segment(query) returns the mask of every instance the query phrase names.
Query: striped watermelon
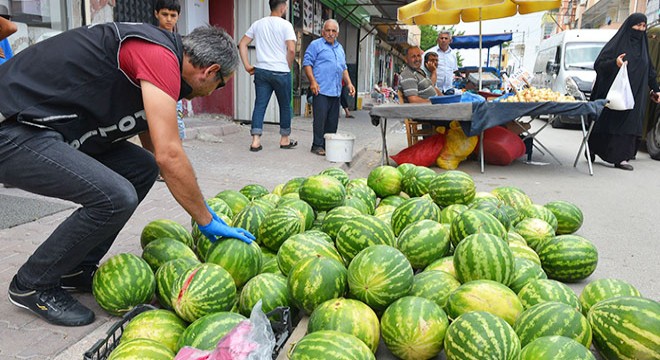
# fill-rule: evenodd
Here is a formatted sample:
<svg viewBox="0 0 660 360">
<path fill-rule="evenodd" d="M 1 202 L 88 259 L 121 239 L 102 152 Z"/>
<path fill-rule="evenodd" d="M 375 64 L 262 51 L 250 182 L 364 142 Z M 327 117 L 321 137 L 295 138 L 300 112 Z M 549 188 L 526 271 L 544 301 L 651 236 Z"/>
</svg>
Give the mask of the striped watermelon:
<svg viewBox="0 0 660 360">
<path fill-rule="evenodd" d="M 557 335 L 564 336 L 575 340 L 587 348 L 591 347 L 592 336 L 591 327 L 588 321 L 581 313 L 571 306 L 563 303 L 555 302 L 550 301 L 537 304 L 524 311 L 516 321 L 513 327 L 517 334 L 523 347 L 532 341 L 540 337 L 546 336 Z"/>
<path fill-rule="evenodd" d="M 214 196 L 223 200 L 231 209 L 233 214 L 236 214 L 242 210 L 250 201 L 247 197 L 238 191 L 234 190 L 224 190 Z"/>
<path fill-rule="evenodd" d="M 277 251 L 283 242 L 291 236 L 305 231 L 305 221 L 298 211 L 292 209 L 287 207 L 283 207 L 274 209 L 268 213 L 259 227 L 257 238 L 263 245 L 273 251 Z"/>
<path fill-rule="evenodd" d="M 468 209 L 468 206 L 463 204 L 453 204 L 442 208 L 440 216 L 440 223 L 451 224 L 452 222 L 459 214 Z"/>
<path fill-rule="evenodd" d="M 330 167 L 321 171 L 319 174 L 324 175 L 328 175 L 333 177 L 337 179 L 344 186 L 348 185 L 349 179 L 350 181 L 348 174 L 343 169 L 336 167 Z"/>
<path fill-rule="evenodd" d="M 206 262 L 215 264 L 220 266 L 230 273 L 237 288 L 241 288 L 249 279 L 259 274 L 262 264 L 262 254 L 259 245 L 255 242 L 248 244 L 239 239 L 229 238 L 224 238 L 214 243 L 209 250 L 206 258 Z"/>
<path fill-rule="evenodd" d="M 448 328 L 444 341 L 445 354 L 448 360 L 518 360 L 521 352 L 521 344 L 512 327 L 504 320 L 490 313 L 482 311 L 474 311 L 462 315 L 453 321 Z"/>
<path fill-rule="evenodd" d="M 263 210 L 265 214 L 267 214 L 275 208 L 277 207 L 277 203 L 263 198 L 257 198 L 249 202 L 252 204 L 259 207 Z"/>
<path fill-rule="evenodd" d="M 305 336 L 299 341 L 295 345 L 289 354 L 288 360 L 317 360 L 321 359 L 336 360 L 375 360 L 375 356 L 367 345 L 355 336 L 345 333 L 333 330 L 321 330 L 309 334 Z"/>
<path fill-rule="evenodd" d="M 366 184 L 354 183 L 358 185 L 351 185 L 350 181 L 349 184 L 346 188 L 347 196 L 356 197 L 364 201 L 367 205 L 369 209 L 369 214 L 373 214 L 374 210 L 375 210 L 378 198 L 375 192 Z"/>
<path fill-rule="evenodd" d="M 391 221 L 392 215 L 395 209 L 396 209 L 394 206 L 390 205 L 381 205 L 376 208 L 373 215 L 382 220 L 391 227 Z"/>
<path fill-rule="evenodd" d="M 406 360 L 423 360 L 432 358 L 440 353 L 445 335 L 449 324 L 446 313 L 434 302 L 420 297 L 406 296 L 394 302 L 386 309 L 381 318 L 381 329 L 383 340 L 388 349 L 397 357 Z"/>
<path fill-rule="evenodd" d="M 400 172 L 402 176 L 406 176 L 408 172 L 414 170 L 417 166 L 417 165 L 410 163 L 402 163 L 404 164 L 399 164 L 396 169 Z"/>
<path fill-rule="evenodd" d="M 99 305 L 110 314 L 118 316 L 127 312 L 137 305 L 150 302 L 154 296 L 156 285 L 155 276 L 148 264 L 141 258 L 133 254 L 127 253 L 122 253 L 111 257 L 96 270 L 93 277 L 92 292 Z"/>
<path fill-rule="evenodd" d="M 272 203 L 276 206 L 277 206 L 280 204 L 281 198 L 280 196 L 273 193 L 269 193 L 267 194 L 262 196 L 258 198 Z M 293 200 L 291 199 L 285 199 L 288 200 Z"/>
<path fill-rule="evenodd" d="M 307 237 L 316 238 L 314 239 L 325 241 L 329 243 L 334 245 L 334 240 L 328 234 L 324 232 L 320 229 L 312 229 L 310 230 L 306 230 L 303 234 Z"/>
<path fill-rule="evenodd" d="M 577 231 L 582 226 L 584 219 L 584 215 L 578 206 L 568 201 L 552 201 L 545 204 L 544 206 L 552 212 L 557 220 L 558 224 L 556 231 L 556 235 L 571 234 Z"/>
<path fill-rule="evenodd" d="M 506 204 L 512 207 L 517 210 L 519 210 L 525 206 L 534 203 L 531 199 L 524 191 L 517 187 L 513 186 L 502 186 L 491 190 L 491 194 L 492 193 Z"/>
<path fill-rule="evenodd" d="M 447 310 L 450 320 L 458 318 L 460 315 L 474 311 L 485 311 L 495 315 L 503 319 L 512 326 L 523 310 L 523 306 L 516 294 L 506 286 L 498 282 L 487 280 L 475 280 L 463 284 L 452 292 L 447 299 Z"/>
<path fill-rule="evenodd" d="M 172 309 L 171 299 L 172 287 L 173 283 L 178 279 L 178 277 L 189 269 L 201 263 L 198 260 L 189 258 L 180 258 L 178 259 L 170 260 L 159 267 L 155 274 L 156 282 L 156 296 L 161 306 L 167 309 Z"/>
<path fill-rule="evenodd" d="M 389 195 L 388 197 L 382 198 L 378 204 L 378 206 L 386 205 L 390 205 L 395 206 L 395 208 L 399 206 L 407 199 L 402 196 L 398 195 Z"/>
<path fill-rule="evenodd" d="M 315 219 L 315 215 L 314 211 L 310 205 L 306 202 L 302 200 L 298 199 L 284 199 L 278 203 L 277 207 L 288 207 L 298 211 L 303 217 L 305 221 L 305 229 L 311 229 Z"/>
<path fill-rule="evenodd" d="M 145 359 L 158 360 L 172 360 L 176 354 L 164 345 L 154 340 L 140 338 L 120 343 L 112 352 L 108 358 L 108 360 L 141 360 Z"/>
<path fill-rule="evenodd" d="M 476 191 L 473 200 L 467 206 L 471 206 L 483 201 L 493 201 L 499 206 L 505 205 L 504 204 L 504 202 L 498 198 L 498 197 L 493 194 L 489 192 L 480 191 Z"/>
<path fill-rule="evenodd" d="M 219 311 L 203 316 L 191 323 L 186 329 L 180 338 L 178 344 L 179 348 L 186 346 L 190 346 L 202 350 L 214 350 L 219 340 L 223 337 L 242 321 L 247 319 L 243 315 L 233 312 Z"/>
<path fill-rule="evenodd" d="M 299 191 L 300 199 L 305 201 L 317 211 L 326 211 L 343 204 L 346 194 L 346 190 L 340 181 L 333 177 L 328 175 L 315 175 L 307 178 L 302 184 Z"/>
<path fill-rule="evenodd" d="M 335 241 L 338 252 L 342 255 L 348 263 L 362 250 L 372 245 L 378 245 L 382 244 L 386 245 L 395 246 L 396 239 L 390 227 L 383 221 L 371 215 L 359 215 L 346 221 L 337 234 Z"/>
<path fill-rule="evenodd" d="M 349 195 L 347 195 L 344 201 L 343 206 L 353 207 L 359 211 L 363 214 L 372 214 L 372 211 L 367 203 L 361 199 L 360 198 Z"/>
<path fill-rule="evenodd" d="M 394 167 L 387 165 L 383 165 L 372 169 L 368 176 L 367 181 L 368 186 L 373 189 L 377 196 L 381 198 L 384 198 L 390 195 L 398 195 L 401 191 L 402 174 Z"/>
<path fill-rule="evenodd" d="M 479 280 L 483 279 L 496 281 L 505 285 L 509 285 L 514 273 L 514 259 L 507 243 L 496 235 L 482 233 L 478 233 L 467 236 L 459 243 L 454 252 L 453 261 L 458 280 L 462 283 L 474 280 Z"/>
<path fill-rule="evenodd" d="M 631 284 L 622 280 L 616 279 L 598 279 L 587 284 L 583 289 L 579 297 L 579 299 L 582 309 L 582 313 L 586 316 L 591 307 L 600 301 L 619 296 L 642 296 L 638 290 Z"/>
<path fill-rule="evenodd" d="M 524 308 L 527 309 L 537 304 L 551 301 L 563 303 L 569 305 L 577 311 L 581 311 L 581 306 L 577 296 L 571 288 L 564 284 L 555 280 L 547 279 L 540 279 L 531 281 L 518 292 L 518 295 Z"/>
<path fill-rule="evenodd" d="M 269 193 L 268 189 L 262 185 L 258 184 L 248 184 L 243 187 L 238 191 L 250 200 L 253 200 L 261 197 Z"/>
<path fill-rule="evenodd" d="M 218 214 L 224 214 L 228 216 L 229 218 L 233 217 L 234 213 L 230 206 L 221 198 L 213 197 L 215 198 L 206 199 L 206 202 L 212 210 Z M 195 220 L 190 220 L 193 221 Z"/>
<path fill-rule="evenodd" d="M 307 314 L 311 314 L 316 307 L 325 301 L 343 296 L 346 292 L 347 278 L 347 270 L 341 262 L 334 259 L 323 257 L 307 257 L 297 262 L 290 271 L 287 281 L 288 288 L 293 304 Z"/>
<path fill-rule="evenodd" d="M 307 178 L 303 177 L 294 177 L 286 182 L 282 190 L 282 194 L 280 195 L 284 195 L 292 193 L 298 193 L 300 189 L 300 187 L 305 180 Z"/>
<path fill-rule="evenodd" d="M 549 278 L 565 282 L 576 282 L 585 279 L 595 271 L 598 261 L 598 253 L 594 244 L 585 238 L 575 235 L 559 235 L 542 245 L 538 252 L 539 257 L 543 268 Z"/>
<path fill-rule="evenodd" d="M 450 255 L 437 260 L 428 265 L 424 270 L 424 272 L 434 270 L 443 271 L 451 275 L 455 278 L 457 278 L 456 272 L 454 267 L 453 256 L 454 255 Z"/>
<path fill-rule="evenodd" d="M 514 275 L 508 287 L 518 294 L 522 288 L 531 281 L 539 279 L 547 279 L 547 276 L 541 267 L 540 264 L 525 258 L 516 258 L 514 254 Z"/>
<path fill-rule="evenodd" d="M 382 311 L 394 301 L 408 294 L 413 284 L 413 271 L 411 265 L 402 253 L 393 247 L 386 245 L 372 245 L 361 251 L 350 263 L 348 269 L 348 278 L 349 292 L 352 297 L 362 301 L 376 311 Z"/>
<path fill-rule="evenodd" d="M 418 197 L 428 193 L 428 189 L 431 182 L 437 175 L 435 171 L 429 168 L 422 166 L 415 166 L 413 169 L 403 174 L 402 181 L 402 190 L 411 197 Z"/>
<path fill-rule="evenodd" d="M 607 299 L 599 302 L 592 306 L 587 316 L 589 322 L 592 327 L 595 346 L 606 360 L 621 359 L 658 359 L 660 352 L 660 302 L 640 297 L 630 297 L 624 296 Z"/>
<path fill-rule="evenodd" d="M 508 214 L 506 210 L 501 207 L 507 206 L 509 205 L 504 205 L 500 200 L 496 198 L 492 199 L 487 199 L 485 198 L 479 201 L 474 201 L 469 205 L 469 209 L 475 209 L 483 211 L 488 213 L 494 216 L 504 227 L 508 231 L 511 225 L 511 221 Z"/>
<path fill-rule="evenodd" d="M 409 225 L 400 233 L 397 244 L 398 249 L 403 253 L 410 262 L 414 269 L 422 269 L 428 266 L 432 262 L 445 256 L 449 251 L 450 244 L 449 237 L 450 230 L 448 224 L 441 224 L 432 220 L 420 220 Z"/>
<path fill-rule="evenodd" d="M 557 229 L 558 225 L 558 221 L 556 217 L 553 212 L 549 209 L 541 205 L 537 204 L 530 204 L 523 207 L 519 210 L 520 215 L 524 218 L 537 218 L 543 220 L 549 224 L 553 229 L 553 234 Z"/>
<path fill-rule="evenodd" d="M 428 219 L 439 223 L 440 212 L 440 208 L 430 200 L 419 197 L 411 198 L 406 200 L 394 210 L 391 220 L 393 233 L 397 237 L 401 232 L 407 226 L 418 221 Z"/>
<path fill-rule="evenodd" d="M 367 345 L 374 354 L 379 344 L 380 334 L 380 325 L 378 317 L 370 307 L 360 301 L 341 297 L 336 299 L 329 300 L 319 305 L 310 316 L 307 328 L 308 333 L 324 330 L 334 330 L 355 336 Z"/>
<path fill-rule="evenodd" d="M 140 313 L 133 318 L 125 327 L 123 331 L 121 341 L 122 343 L 128 341 L 141 338 L 154 340 L 162 344 L 175 353 L 179 350 L 177 343 L 187 326 L 188 325 L 172 311 L 159 309 L 155 309 Z"/>
<path fill-rule="evenodd" d="M 285 184 L 281 183 L 280 183 L 273 188 L 272 193 L 277 195 L 281 197 L 282 196 L 282 192 Z"/>
<path fill-rule="evenodd" d="M 513 230 L 524 238 L 528 245 L 531 248 L 538 252 L 539 248 L 555 236 L 555 232 L 551 225 L 544 220 L 536 218 L 524 218 L 515 225 Z"/>
<path fill-rule="evenodd" d="M 536 339 L 525 346 L 522 350 L 520 360 L 596 360 L 593 354 L 584 346 L 578 342 L 570 338 L 562 336 L 545 336 Z"/>
<path fill-rule="evenodd" d="M 339 206 L 327 212 L 324 218 L 321 226 L 321 230 L 329 235 L 334 241 L 340 228 L 350 219 L 361 215 L 360 211 L 352 207 L 344 206 Z"/>
<path fill-rule="evenodd" d="M 154 272 L 163 264 L 168 261 L 179 258 L 188 258 L 197 260 L 197 256 L 192 249 L 181 242 L 170 238 L 160 238 L 148 243 L 143 250 L 142 257 L 149 265 Z"/>
<path fill-rule="evenodd" d="M 183 319 L 189 322 L 192 322 L 201 317 L 216 312 L 230 310 L 236 301 L 236 287 L 233 279 L 230 273 L 218 265 L 210 263 L 204 263 L 189 269 L 178 278 L 172 287 L 171 301 L 173 309 Z"/>
<path fill-rule="evenodd" d="M 156 239 L 165 237 L 174 239 L 180 241 L 188 246 L 188 247 L 193 248 L 194 244 L 191 234 L 180 224 L 174 221 L 166 219 L 159 219 L 150 222 L 142 230 L 140 239 L 142 250 L 150 242 Z"/>
<path fill-rule="evenodd" d="M 312 256 L 317 257 L 324 257 L 331 258 L 343 263 L 343 260 L 333 245 L 333 244 L 321 239 L 303 233 L 292 236 L 284 242 L 278 251 L 277 256 L 278 265 L 282 273 L 287 276 L 294 265 L 301 259 Z"/>
<path fill-rule="evenodd" d="M 253 306 L 260 300 L 262 300 L 262 309 L 264 313 L 268 313 L 278 307 L 289 307 L 289 295 L 287 287 L 287 281 L 285 277 L 279 274 L 264 273 L 256 276 L 249 280 L 243 288 L 239 296 L 238 307 L 241 314 L 246 316 L 250 316 Z"/>
<path fill-rule="evenodd" d="M 448 297 L 451 292 L 458 288 L 461 284 L 455 277 L 443 271 L 437 270 L 429 270 L 416 274 L 414 277 L 414 282 L 408 295 L 422 297 L 433 301 L 442 308 L 445 309 Z"/>
<path fill-rule="evenodd" d="M 252 203 L 247 203 L 240 212 L 236 213 L 232 219 L 232 226 L 242 228 L 248 231 L 255 236 L 258 235 L 258 231 L 259 227 L 265 218 L 266 214 L 264 210 L 260 207 Z"/>
<path fill-rule="evenodd" d="M 540 266 L 541 262 L 539 257 L 537 253 L 530 247 L 521 243 L 515 242 L 509 243 L 509 247 L 511 250 L 514 258 L 518 258 L 525 259 L 532 261 Z"/>
<path fill-rule="evenodd" d="M 283 275 L 278 265 L 277 258 L 270 258 L 266 260 L 265 260 L 260 271 L 260 273 L 271 273 Z"/>
<path fill-rule="evenodd" d="M 473 180 L 471 176 L 463 171 L 455 170 L 450 170 L 439 174 L 430 182 L 428 190 L 430 195 L 435 203 L 442 207 L 448 206 L 452 204 L 467 204 L 471 202 L 475 196 L 476 188 Z"/>
<path fill-rule="evenodd" d="M 525 239 L 519 234 L 515 232 L 510 230 L 507 234 L 508 238 L 508 240 L 507 238 L 509 244 L 515 243 L 527 246 L 527 243 Z"/>
<path fill-rule="evenodd" d="M 457 215 L 451 224 L 450 233 L 450 239 L 455 248 L 466 236 L 478 233 L 486 233 L 495 235 L 506 241 L 507 237 L 507 232 L 503 225 L 492 215 L 484 211 L 472 209 L 469 209 Z"/>
</svg>

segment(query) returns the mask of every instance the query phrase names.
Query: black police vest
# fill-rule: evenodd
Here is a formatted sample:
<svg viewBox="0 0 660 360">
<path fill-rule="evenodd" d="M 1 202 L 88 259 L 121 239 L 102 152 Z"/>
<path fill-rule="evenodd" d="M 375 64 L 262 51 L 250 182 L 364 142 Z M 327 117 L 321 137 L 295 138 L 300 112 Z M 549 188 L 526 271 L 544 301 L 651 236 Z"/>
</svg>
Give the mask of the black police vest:
<svg viewBox="0 0 660 360">
<path fill-rule="evenodd" d="M 68 31 L 27 48 L 0 67 L 0 122 L 10 118 L 22 123 L 55 130 L 60 133 L 71 146 L 89 154 L 100 153 L 110 149 L 113 143 L 129 138 L 148 129 L 139 83 L 132 82 L 119 68 L 119 50 L 122 42 L 130 38 L 140 38 L 165 47 L 175 53 L 181 69 L 183 50 L 180 36 L 146 24 L 124 23 L 108 23 L 83 27 Z M 182 80 L 182 92 L 190 90 Z M 187 94 L 181 93 L 179 100 Z"/>
</svg>

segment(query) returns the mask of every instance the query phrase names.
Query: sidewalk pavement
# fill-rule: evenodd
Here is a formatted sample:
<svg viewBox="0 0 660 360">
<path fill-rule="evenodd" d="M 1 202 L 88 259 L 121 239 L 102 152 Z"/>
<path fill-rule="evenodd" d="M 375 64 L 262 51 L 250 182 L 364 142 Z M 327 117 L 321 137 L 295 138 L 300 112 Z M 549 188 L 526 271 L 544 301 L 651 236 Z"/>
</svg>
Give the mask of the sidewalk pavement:
<svg viewBox="0 0 660 360">
<path fill-rule="evenodd" d="M 352 178 L 367 176 L 370 169 L 380 164 L 380 130 L 372 125 L 366 111 L 353 111 L 354 119 L 340 118 L 339 131 L 356 135 L 353 161 L 349 163 L 332 163 L 310 152 L 312 135 L 312 120 L 308 117 L 294 117 L 291 138 L 298 140 L 298 147 L 288 150 L 279 148 L 279 126 L 266 123 L 262 137 L 263 151 L 250 153 L 250 125 L 241 125 L 224 116 L 203 116 L 185 119 L 187 128 L 184 146 L 192 163 L 204 195 L 210 197 L 225 189 L 237 190 L 250 183 L 262 184 L 269 189 L 294 177 L 316 174 L 328 167 L 340 167 L 346 170 Z M 36 211 L 24 224 L 0 230 L 0 360 L 17 359 L 57 359 L 62 360 L 79 359 L 98 340 L 104 338 L 106 332 L 119 318 L 110 316 L 96 304 L 91 294 L 73 295 L 96 313 L 96 321 L 88 326 L 71 328 L 50 325 L 30 313 L 11 304 L 5 295 L 11 278 L 47 235 L 76 208 L 75 204 L 55 199 L 48 199 L 13 188 L 0 188 L 0 195 L 4 195 L 2 207 L 5 213 L 26 213 L 23 202 L 10 202 L 4 198 L 26 199 L 40 203 L 44 211 Z M 143 227 L 152 220 L 163 218 L 174 220 L 190 229 L 190 217 L 174 200 L 164 183 L 157 182 L 120 234 L 107 256 L 125 252 L 141 255 L 140 236 Z M 53 207 L 56 213 L 44 216 Z M 398 128 L 396 123 L 391 128 Z"/>
</svg>

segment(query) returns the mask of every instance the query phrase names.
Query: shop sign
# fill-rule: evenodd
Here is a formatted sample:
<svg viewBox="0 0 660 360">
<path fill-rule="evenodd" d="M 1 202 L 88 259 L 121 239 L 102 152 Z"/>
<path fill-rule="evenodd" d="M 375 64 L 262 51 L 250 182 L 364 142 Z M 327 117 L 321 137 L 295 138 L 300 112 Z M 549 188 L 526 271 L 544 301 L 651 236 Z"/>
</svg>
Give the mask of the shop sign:
<svg viewBox="0 0 660 360">
<path fill-rule="evenodd" d="M 406 29 L 388 29 L 387 36 L 387 42 L 391 44 L 393 43 L 397 44 L 402 43 L 407 43 L 408 39 L 408 30 Z"/>
</svg>

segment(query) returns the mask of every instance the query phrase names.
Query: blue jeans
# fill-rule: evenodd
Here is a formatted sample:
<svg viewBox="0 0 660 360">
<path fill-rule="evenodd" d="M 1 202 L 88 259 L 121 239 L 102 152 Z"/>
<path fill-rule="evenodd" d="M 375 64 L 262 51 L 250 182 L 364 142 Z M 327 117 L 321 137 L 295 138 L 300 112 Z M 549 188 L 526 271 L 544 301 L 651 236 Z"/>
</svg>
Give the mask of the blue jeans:
<svg viewBox="0 0 660 360">
<path fill-rule="evenodd" d="M 280 135 L 287 136 L 291 134 L 291 119 L 292 115 L 291 102 L 291 72 L 278 72 L 255 68 L 254 78 L 255 90 L 255 103 L 252 116 L 251 131 L 251 135 L 262 135 L 265 112 L 273 92 L 275 93 L 280 109 Z"/>
<path fill-rule="evenodd" d="M 74 149 L 65 142 L 60 134 L 54 131 L 11 122 L 0 123 L 0 181 L 36 194 L 67 200 L 81 205 L 49 235 L 17 272 L 18 281 L 28 287 L 36 289 L 45 289 L 58 285 L 61 276 L 71 272 L 83 264 L 97 264 L 109 249 L 117 236 L 154 183 L 159 171 L 153 155 L 141 147 L 127 141 L 117 142 L 110 151 L 101 154 L 89 155 Z"/>
<path fill-rule="evenodd" d="M 312 149 L 317 148 L 321 148 L 325 149 L 325 141 L 324 134 L 329 133 L 336 133 L 338 127 L 338 123 L 340 106 L 340 97 L 331 97 L 319 94 L 320 95 L 314 96 L 313 105 L 313 138 Z"/>
</svg>

